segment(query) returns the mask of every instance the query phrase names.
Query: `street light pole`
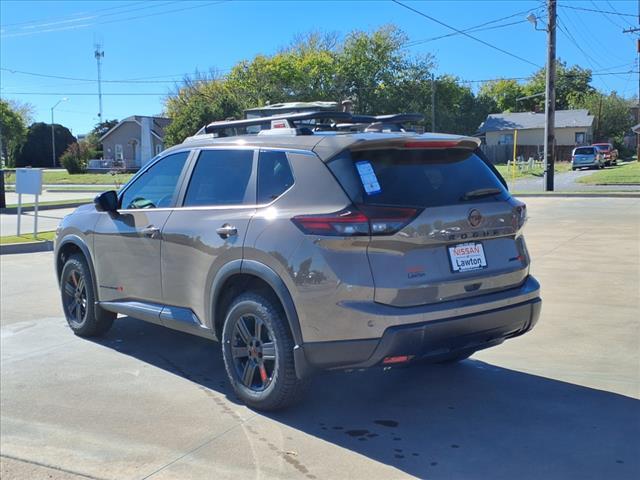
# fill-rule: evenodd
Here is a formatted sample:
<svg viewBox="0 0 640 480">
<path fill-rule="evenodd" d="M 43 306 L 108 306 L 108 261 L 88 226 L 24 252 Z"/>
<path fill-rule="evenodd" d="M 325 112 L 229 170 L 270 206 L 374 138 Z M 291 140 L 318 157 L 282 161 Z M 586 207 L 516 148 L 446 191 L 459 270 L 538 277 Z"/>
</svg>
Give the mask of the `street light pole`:
<svg viewBox="0 0 640 480">
<path fill-rule="evenodd" d="M 60 103 L 69 100 L 65 97 L 60 100 L 52 107 L 51 108 L 51 125 L 52 147 L 52 167 L 55 168 L 56 166 L 55 142 L 54 119 L 54 110 Z"/>
</svg>

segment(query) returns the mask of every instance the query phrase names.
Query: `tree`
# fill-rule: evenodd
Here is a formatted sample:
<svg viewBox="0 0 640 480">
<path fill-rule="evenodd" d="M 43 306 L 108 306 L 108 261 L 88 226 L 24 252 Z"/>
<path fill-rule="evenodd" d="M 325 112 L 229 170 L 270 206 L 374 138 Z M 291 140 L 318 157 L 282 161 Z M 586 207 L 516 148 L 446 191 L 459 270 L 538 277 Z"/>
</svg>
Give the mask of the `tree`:
<svg viewBox="0 0 640 480">
<path fill-rule="evenodd" d="M 52 167 L 52 149 L 51 124 L 38 122 L 31 125 L 28 130 L 24 144 L 22 146 L 16 159 L 16 166 L 19 167 L 31 166 L 36 167 Z M 67 150 L 68 146 L 72 143 L 76 141 L 76 139 L 67 128 L 58 124 L 54 124 L 55 145 L 55 151 L 56 165 L 58 165 L 57 161 L 62 153 Z"/>
<path fill-rule="evenodd" d="M 120 122 L 116 119 L 108 120 L 96 124 L 89 134 L 86 136 L 85 141 L 89 144 L 91 148 L 94 152 L 94 155 L 101 158 L 103 150 L 100 138 L 108 132 L 108 131 Z"/>
<path fill-rule="evenodd" d="M 580 99 L 593 93 L 596 90 L 590 85 L 592 78 L 591 70 L 575 65 L 569 68 L 565 62 L 561 60 L 556 60 L 556 110 L 568 109 L 573 104 L 580 101 Z M 545 92 L 546 80 L 546 68 L 542 68 L 533 75 L 531 80 L 524 85 L 523 92 L 527 96 Z M 539 96 L 522 102 L 523 110 L 538 111 L 544 111 L 544 96 Z"/>
<path fill-rule="evenodd" d="M 424 104 L 430 102 L 430 97 L 407 97 L 406 92 L 418 90 L 422 93 L 431 88 L 429 85 L 433 63 L 431 54 L 410 58 L 403 47 L 407 40 L 406 35 L 397 27 L 389 25 L 381 28 L 371 33 L 356 31 L 349 34 L 339 51 L 337 67 L 337 80 L 339 91 L 344 98 L 351 98 L 354 102 L 355 112 L 366 114 L 375 114 L 392 113 L 405 109 L 403 105 L 420 102 L 419 111 L 424 112 Z"/>
<path fill-rule="evenodd" d="M 602 141 L 607 142 L 611 140 L 615 143 L 617 147 L 621 147 L 623 143 L 623 137 L 630 130 L 634 123 L 633 117 L 631 113 L 632 101 L 623 98 L 619 96 L 614 91 L 609 95 L 605 95 L 598 92 L 593 92 L 580 98 L 572 104 L 573 108 L 587 108 L 591 114 L 595 116 L 594 131 L 594 141 Z"/>
<path fill-rule="evenodd" d="M 168 146 L 182 142 L 186 137 L 194 134 L 203 126 L 213 121 L 225 119 L 231 117 L 240 117 L 246 105 L 229 87 L 226 82 L 217 80 L 193 82 L 187 79 L 184 86 L 173 96 L 168 97 L 165 103 L 165 113 L 172 120 L 165 130 L 164 144 Z"/>
<path fill-rule="evenodd" d="M 524 87 L 515 80 L 509 79 L 501 79 L 483 83 L 479 90 L 478 97 L 480 97 L 494 103 L 495 107 L 498 112 L 513 112 L 520 110 L 523 104 L 515 100 L 524 96 Z M 518 103 L 518 110 L 516 108 L 516 103 Z"/>
<path fill-rule="evenodd" d="M 0 100 L 0 158 L 6 162 L 8 166 L 15 166 L 15 160 L 18 152 L 25 140 L 27 131 L 25 123 L 20 113 L 8 102 L 4 100 Z"/>
</svg>

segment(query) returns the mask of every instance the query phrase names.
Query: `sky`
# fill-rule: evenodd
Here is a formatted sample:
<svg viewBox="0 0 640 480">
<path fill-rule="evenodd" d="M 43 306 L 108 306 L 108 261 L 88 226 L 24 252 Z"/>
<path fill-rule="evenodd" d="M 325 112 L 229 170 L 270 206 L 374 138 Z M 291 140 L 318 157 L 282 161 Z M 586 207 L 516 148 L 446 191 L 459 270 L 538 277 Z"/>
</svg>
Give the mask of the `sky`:
<svg viewBox="0 0 640 480">
<path fill-rule="evenodd" d="M 102 65 L 103 119 L 120 119 L 132 115 L 161 115 L 165 97 L 186 74 L 213 69 L 223 74 L 238 61 L 260 54 L 272 54 L 291 42 L 296 35 L 312 31 L 335 32 L 342 36 L 353 30 L 370 31 L 389 23 L 397 25 L 409 36 L 409 54 L 431 53 L 436 58 L 436 74 L 452 74 L 478 88 L 478 80 L 529 76 L 546 62 L 546 33 L 535 29 L 525 18 L 532 11 L 541 18 L 538 28 L 544 28 L 545 2 L 539 0 L 499 1 L 401 1 L 410 7 L 431 17 L 427 18 L 392 1 L 212 1 L 208 0 L 104 1 L 56 1 L 0 0 L 0 97 L 33 104 L 35 121 L 51 122 L 51 108 L 60 100 L 67 98 L 55 107 L 55 122 L 69 127 L 75 135 L 89 132 L 98 121 L 97 67 L 94 55 L 96 42 L 101 43 L 104 53 Z M 605 92 L 615 91 L 628 98 L 638 94 L 636 34 L 622 33 L 623 28 L 638 27 L 639 0 L 558 0 L 557 56 L 571 64 L 576 64 L 600 73 L 594 76 L 593 86 Z M 502 19 L 469 34 L 478 40 L 460 34 L 434 39 L 453 32 L 448 26 L 461 30 Z"/>
</svg>

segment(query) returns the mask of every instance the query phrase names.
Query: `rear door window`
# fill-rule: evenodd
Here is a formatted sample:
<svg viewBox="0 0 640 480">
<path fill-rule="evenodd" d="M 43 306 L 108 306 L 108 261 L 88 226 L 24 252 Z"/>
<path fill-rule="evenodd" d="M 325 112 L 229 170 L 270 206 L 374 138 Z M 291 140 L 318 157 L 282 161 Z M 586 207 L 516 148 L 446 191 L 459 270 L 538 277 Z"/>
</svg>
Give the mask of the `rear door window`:
<svg viewBox="0 0 640 480">
<path fill-rule="evenodd" d="M 294 181 L 293 175 L 285 152 L 279 151 L 261 151 L 259 156 L 258 173 L 258 177 L 257 204 L 264 204 L 269 203 L 277 198 L 293 185 Z"/>
<path fill-rule="evenodd" d="M 210 206 L 241 205 L 249 202 L 248 193 L 253 164 L 254 150 L 203 150 L 200 154 L 194 169 L 185 195 L 184 206 Z"/>
<path fill-rule="evenodd" d="M 496 197 L 507 198 L 508 193 L 498 178 L 487 164 L 472 151 L 461 149 L 382 149 L 356 152 L 345 152 L 329 163 L 329 167 L 340 182 L 347 193 L 355 203 L 376 205 L 430 207 L 465 202 L 465 195 L 475 191 L 474 201 L 489 201 Z M 484 192 L 493 194 L 484 196 Z"/>
</svg>

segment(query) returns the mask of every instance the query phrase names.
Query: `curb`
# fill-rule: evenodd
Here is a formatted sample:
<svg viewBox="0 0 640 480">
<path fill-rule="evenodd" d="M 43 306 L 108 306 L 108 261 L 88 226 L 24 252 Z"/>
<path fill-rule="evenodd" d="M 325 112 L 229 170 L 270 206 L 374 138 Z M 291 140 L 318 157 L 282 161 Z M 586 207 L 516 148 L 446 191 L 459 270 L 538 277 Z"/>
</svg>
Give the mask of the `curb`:
<svg viewBox="0 0 640 480">
<path fill-rule="evenodd" d="M 49 251 L 53 251 L 53 241 L 49 240 L 45 241 L 28 242 L 8 244 L 0 245 L 0 255 L 11 254 L 32 253 Z"/>
<path fill-rule="evenodd" d="M 39 211 L 51 210 L 67 208 L 73 208 L 77 207 L 91 203 L 91 200 L 86 200 L 82 201 L 78 201 L 70 202 L 62 204 L 50 205 L 39 205 L 38 210 Z M 17 214 L 17 207 L 9 207 L 0 209 L 0 213 L 5 214 Z M 34 208 L 32 205 L 27 207 L 22 207 L 22 212 L 33 212 Z"/>
<path fill-rule="evenodd" d="M 640 198 L 640 191 L 636 192 L 625 193 L 621 192 L 617 193 L 616 192 L 610 193 L 587 193 L 583 192 L 569 193 L 568 192 L 562 193 L 524 193 L 510 192 L 513 197 L 527 197 L 570 198 Z"/>
</svg>

